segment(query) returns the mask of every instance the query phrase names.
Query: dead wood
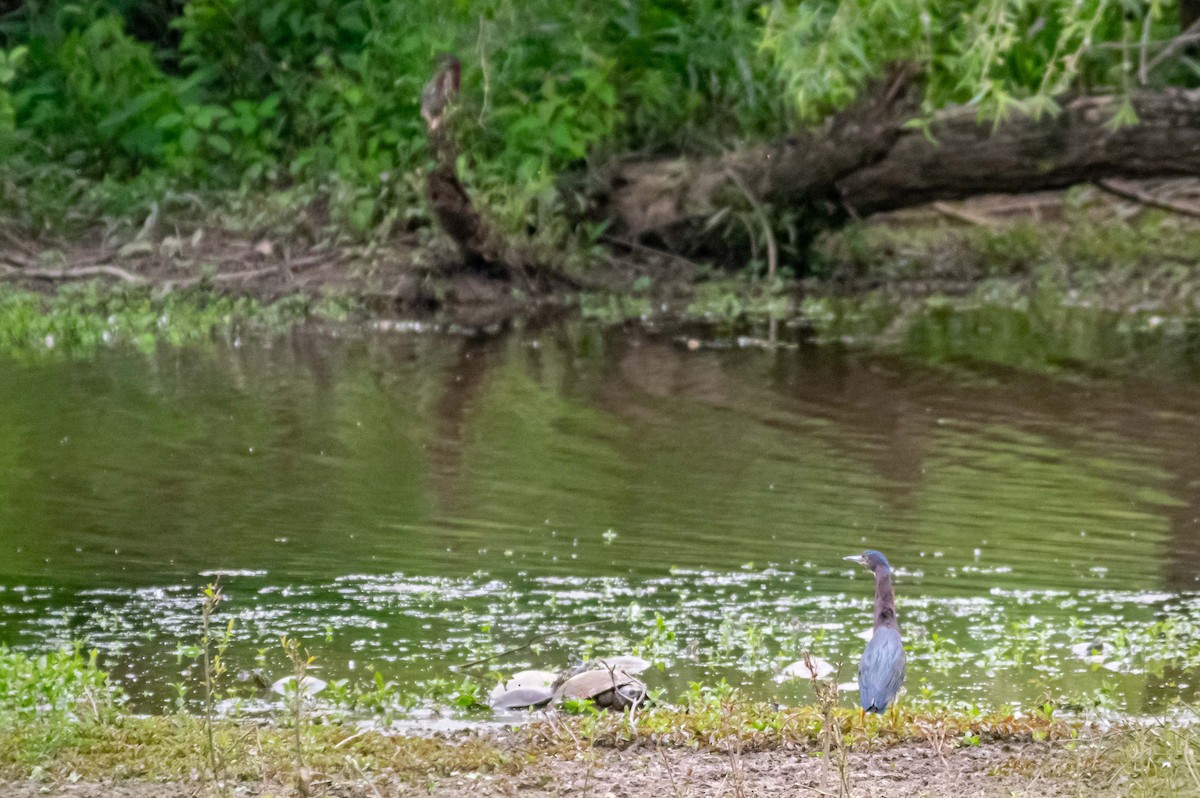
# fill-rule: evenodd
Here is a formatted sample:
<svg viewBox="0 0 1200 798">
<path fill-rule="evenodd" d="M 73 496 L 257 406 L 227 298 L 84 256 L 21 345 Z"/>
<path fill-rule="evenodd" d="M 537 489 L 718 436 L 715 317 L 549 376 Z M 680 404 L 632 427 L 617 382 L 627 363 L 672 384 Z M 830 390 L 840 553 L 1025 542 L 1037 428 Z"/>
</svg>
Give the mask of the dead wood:
<svg viewBox="0 0 1200 798">
<path fill-rule="evenodd" d="M 615 167 L 599 203 L 619 237 L 678 252 L 693 251 L 722 213 L 746 203 L 791 209 L 816 217 L 812 235 L 856 217 L 987 194 L 1017 194 L 1051 190 L 1112 179 L 1141 179 L 1200 175 L 1200 90 L 1140 91 L 1130 98 L 1139 121 L 1134 125 L 1115 126 L 1112 122 L 1122 100 L 1107 95 L 1063 99 L 1061 113 L 1038 117 L 1018 116 L 999 123 L 980 119 L 974 108 L 952 108 L 942 112 L 926 126 L 913 125 L 919 97 L 903 72 L 868 92 L 860 101 L 816 129 L 766 145 L 749 147 L 715 158 L 675 158 L 624 163 Z M 972 224 L 984 221 L 955 214 Z M 1151 198 L 1127 196 L 1145 202 Z"/>
</svg>

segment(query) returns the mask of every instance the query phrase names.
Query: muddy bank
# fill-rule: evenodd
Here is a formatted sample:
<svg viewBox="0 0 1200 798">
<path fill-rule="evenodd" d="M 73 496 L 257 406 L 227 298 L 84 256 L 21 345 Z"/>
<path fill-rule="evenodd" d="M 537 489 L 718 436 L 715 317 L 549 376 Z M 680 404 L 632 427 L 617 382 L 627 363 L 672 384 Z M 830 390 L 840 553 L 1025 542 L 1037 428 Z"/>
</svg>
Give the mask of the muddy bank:
<svg viewBox="0 0 1200 798">
<path fill-rule="evenodd" d="M 679 313 L 716 282 L 725 295 L 771 294 L 794 306 L 802 297 L 883 292 L 899 297 L 966 296 L 984 289 L 994 296 L 1000 284 L 1013 296 L 1050 284 L 1076 302 L 1113 308 L 1151 306 L 1192 312 L 1200 308 L 1200 289 L 1192 278 L 1200 243 L 1200 219 L 1122 198 L 1091 186 L 1066 191 L 1021 196 L 995 195 L 880 215 L 820 238 L 812 250 L 781 260 L 778 279 L 765 280 L 766 265 L 755 252 L 748 263 L 713 264 L 687 252 L 667 253 L 643 244 L 602 236 L 589 250 L 538 251 L 535 266 L 514 270 L 504 279 L 472 271 L 447 239 L 408 232 L 385 241 L 355 243 L 315 237 L 300 219 L 293 230 L 250 232 L 204 227 L 167 232 L 162 225 L 145 227 L 131 238 L 25 239 L 0 227 L 0 284 L 49 293 L 78 282 L 95 281 L 114 288 L 147 287 L 159 295 L 199 288 L 267 303 L 300 298 L 337 298 L 372 316 L 439 317 L 477 327 L 550 308 L 580 305 L 580 296 L 612 297 L 620 317 Z M 1187 198 L 1200 189 L 1193 180 L 1140 184 L 1138 189 Z M 768 309 L 741 304 L 745 316 Z"/>
<path fill-rule="evenodd" d="M 1200 241 L 1200 221 L 1087 189 L 1030 198 L 989 198 L 878 217 L 822 238 L 807 258 L 781 264 L 778 276 L 767 280 L 762 261 L 726 268 L 606 238 L 584 252 L 546 252 L 545 266 L 499 279 L 466 271 L 446 242 L 411 234 L 372 244 L 349 244 L 280 232 L 250 235 L 206 228 L 127 241 L 26 241 L 0 230 L 0 288 L 0 325 L 0 350 L 82 349 L 133 343 L 140 347 L 283 332 L 297 324 L 313 322 L 353 334 L 415 329 L 490 334 L 512 328 L 545 326 L 578 316 L 601 325 L 636 324 L 673 329 L 687 346 L 798 346 L 825 342 L 941 360 L 998 360 L 1003 365 L 1050 369 L 1117 369 L 1164 363 L 1169 371 L 1194 372 L 1200 329 L 1200 282 L 1195 278 Z"/>
<path fill-rule="evenodd" d="M 49 294 L 85 280 L 102 283 L 114 290 L 148 288 L 158 296 L 198 289 L 229 296 L 246 297 L 267 304 L 293 298 L 313 300 L 331 297 L 347 301 L 374 315 L 427 315 L 440 309 L 452 308 L 466 320 L 481 324 L 512 316 L 539 303 L 558 301 L 562 287 L 540 286 L 537 291 L 514 292 L 515 285 L 455 269 L 444 251 L 421 247 L 416 240 L 400 240 L 384 246 L 346 246 L 289 241 L 281 236 L 250 237 L 198 229 L 190 235 L 135 241 L 117 247 L 94 241 L 46 242 L 13 240 L 0 254 L 0 283 Z"/>
<path fill-rule="evenodd" d="M 515 778 L 466 776 L 441 780 L 429 794 L 446 798 L 474 795 L 495 796 L 531 796 L 592 795 L 610 798 L 648 798 L 652 796 L 728 798 L 840 794 L 838 764 L 830 761 L 827 771 L 822 759 L 812 753 L 777 751 L 737 755 L 642 747 L 632 751 L 584 754 L 574 761 L 557 760 L 541 763 Z M 1048 745 L 1029 744 L 1021 746 L 987 746 L 949 751 L 942 755 L 925 746 L 907 745 L 870 753 L 849 753 L 845 766 L 850 795 L 871 798 L 993 796 L 1034 796 L 1115 795 L 1093 785 L 1083 786 L 1060 769 L 1071 766 L 1065 753 Z"/>
<path fill-rule="evenodd" d="M 537 757 L 516 773 L 464 772 L 416 783 L 363 772 L 359 778 L 313 776 L 310 794 L 344 798 L 370 798 L 424 795 L 446 798 L 473 796 L 594 796 L 598 798 L 655 798 L 828 795 L 839 795 L 839 766 L 811 752 L 782 750 L 741 754 L 659 748 L 646 744 L 624 751 L 597 749 L 578 752 L 573 758 Z M 1128 786 L 1121 780 L 1095 774 L 1085 780 L 1085 761 L 1096 752 L 1086 743 L 1071 751 L 1060 744 L 1034 743 L 993 745 L 938 751 L 930 746 L 913 743 L 871 752 L 851 752 L 846 759 L 846 775 L 852 796 L 867 798 L 998 796 L 1114 796 L 1127 794 Z M 54 784 L 31 781 L 0 783 L 1 794 L 16 798 L 190 798 L 204 792 L 199 782 L 83 782 Z M 295 795 L 294 783 L 240 782 L 233 792 L 239 796 Z"/>
</svg>

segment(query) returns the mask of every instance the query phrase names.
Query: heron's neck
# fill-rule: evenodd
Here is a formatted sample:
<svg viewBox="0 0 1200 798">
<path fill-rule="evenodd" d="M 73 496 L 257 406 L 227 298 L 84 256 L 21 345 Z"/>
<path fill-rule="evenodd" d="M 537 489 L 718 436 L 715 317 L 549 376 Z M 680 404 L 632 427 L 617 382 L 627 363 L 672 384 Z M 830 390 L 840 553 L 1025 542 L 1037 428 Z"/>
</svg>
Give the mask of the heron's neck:
<svg viewBox="0 0 1200 798">
<path fill-rule="evenodd" d="M 883 569 L 875 571 L 876 584 L 874 625 L 875 629 L 888 626 L 898 629 L 895 610 L 894 592 L 891 574 Z"/>
</svg>

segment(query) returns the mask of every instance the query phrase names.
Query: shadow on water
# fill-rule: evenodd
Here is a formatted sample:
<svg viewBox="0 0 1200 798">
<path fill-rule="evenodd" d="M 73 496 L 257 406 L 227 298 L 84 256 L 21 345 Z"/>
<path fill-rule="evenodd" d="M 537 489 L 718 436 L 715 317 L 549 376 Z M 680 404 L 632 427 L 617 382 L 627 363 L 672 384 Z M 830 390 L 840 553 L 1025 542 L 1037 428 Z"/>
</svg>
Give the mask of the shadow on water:
<svg viewBox="0 0 1200 798">
<path fill-rule="evenodd" d="M 438 667 L 548 629 L 564 630 L 545 655 L 562 660 L 586 646 L 617 645 L 567 632 L 571 625 L 606 618 L 628 643 L 650 638 L 661 613 L 675 637 L 660 653 L 670 680 L 723 676 L 772 695 L 771 671 L 805 647 L 850 659 L 864 620 L 870 586 L 839 559 L 868 546 L 882 549 L 899 568 L 900 611 L 912 631 L 914 685 L 926 674 L 951 698 L 1018 701 L 1048 689 L 1098 689 L 1114 678 L 1126 708 L 1139 711 L 1167 697 L 1192 660 L 1153 660 L 1143 651 L 1110 672 L 1076 661 L 1066 649 L 1081 635 L 1106 635 L 1193 613 L 1200 562 L 1200 384 L 1173 368 L 1164 378 L 1062 375 L 1060 358 L 1046 371 L 975 353 L 965 332 L 953 357 L 937 346 L 924 358 L 912 332 L 907 353 L 872 355 L 807 342 L 807 334 L 784 328 L 780 349 L 741 348 L 716 339 L 689 346 L 680 329 L 608 328 L 565 322 L 493 336 L 324 334 L 302 329 L 275 340 L 139 354 L 115 349 L 73 363 L 51 357 L 0 363 L 0 537 L 0 641 L 32 647 L 82 638 L 105 649 L 125 678 L 146 680 L 152 693 L 180 677 L 174 648 L 195 638 L 195 591 L 212 573 L 224 573 L 244 653 L 270 644 L 284 631 L 308 635 L 329 668 L 378 667 L 400 679 L 428 678 Z M 1014 654 L 1013 639 L 1027 640 L 1031 652 Z"/>
</svg>

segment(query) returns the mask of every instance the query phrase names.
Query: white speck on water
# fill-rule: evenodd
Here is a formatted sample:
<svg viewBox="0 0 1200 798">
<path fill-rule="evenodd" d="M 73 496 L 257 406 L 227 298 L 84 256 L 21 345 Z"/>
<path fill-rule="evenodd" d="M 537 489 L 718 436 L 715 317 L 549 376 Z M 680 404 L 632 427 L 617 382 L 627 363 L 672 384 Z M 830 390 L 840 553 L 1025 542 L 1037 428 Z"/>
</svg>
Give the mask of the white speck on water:
<svg viewBox="0 0 1200 798">
<path fill-rule="evenodd" d="M 204 577 L 262 577 L 267 576 L 269 572 L 265 570 L 239 569 L 212 569 L 199 572 L 198 575 Z"/>
</svg>

